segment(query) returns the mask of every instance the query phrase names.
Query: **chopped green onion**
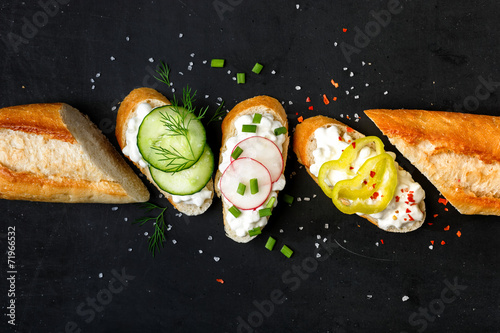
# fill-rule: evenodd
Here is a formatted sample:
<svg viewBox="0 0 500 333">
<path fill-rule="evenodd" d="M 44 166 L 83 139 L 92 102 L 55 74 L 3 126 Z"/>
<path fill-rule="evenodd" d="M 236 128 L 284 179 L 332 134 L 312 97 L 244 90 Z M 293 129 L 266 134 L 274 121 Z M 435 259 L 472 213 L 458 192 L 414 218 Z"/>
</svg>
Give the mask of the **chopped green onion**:
<svg viewBox="0 0 500 333">
<path fill-rule="evenodd" d="M 283 246 L 281 250 L 281 253 L 285 255 L 286 257 L 290 258 L 292 256 L 293 252 L 293 250 L 291 250 L 288 246 L 284 245 Z"/>
<path fill-rule="evenodd" d="M 257 178 L 254 178 L 250 179 L 250 184 L 251 194 L 255 194 L 259 192 L 258 180 Z"/>
<path fill-rule="evenodd" d="M 244 195 L 246 189 L 246 185 L 245 185 L 241 183 L 239 183 L 237 191 L 238 194 L 243 195 Z"/>
<path fill-rule="evenodd" d="M 279 135 L 287 133 L 287 131 L 286 127 L 279 127 L 280 128 L 276 128 L 274 131 L 274 133 L 276 136 Z"/>
<path fill-rule="evenodd" d="M 233 206 L 229 208 L 229 212 L 235 217 L 237 218 L 238 217 L 241 215 L 241 212 L 237 207 Z"/>
<path fill-rule="evenodd" d="M 265 207 L 266 208 L 273 208 L 274 206 L 275 200 L 276 202 L 276 196 L 275 198 L 274 196 L 270 198 Z"/>
<path fill-rule="evenodd" d="M 253 68 L 252 71 L 253 72 L 257 74 L 259 74 L 263 68 L 263 65 L 262 65 L 258 63 L 256 63 Z"/>
<path fill-rule="evenodd" d="M 261 122 L 262 114 L 257 113 L 255 114 L 254 115 L 252 123 L 257 124 L 259 124 Z"/>
<path fill-rule="evenodd" d="M 275 239 L 271 237 L 269 237 L 267 241 L 265 246 L 268 250 L 272 251 L 272 249 L 273 249 L 276 242 L 276 239 Z"/>
<path fill-rule="evenodd" d="M 241 154 L 243 151 L 243 149 L 238 146 L 233 150 L 233 151 L 231 155 L 232 158 L 236 160 Z"/>
<path fill-rule="evenodd" d="M 259 210 L 259 216 L 262 217 L 270 216 L 272 215 L 272 211 L 271 208 L 264 208 Z"/>
<path fill-rule="evenodd" d="M 290 195 L 286 194 L 284 194 L 283 200 L 290 205 L 293 203 L 294 199 L 294 197 Z"/>
<path fill-rule="evenodd" d="M 245 73 L 237 73 L 237 83 L 240 84 L 244 84 L 245 82 Z"/>
<path fill-rule="evenodd" d="M 248 231 L 250 237 L 251 236 L 255 236 L 259 234 L 261 234 L 261 230 L 260 227 L 257 227 Z"/>
<path fill-rule="evenodd" d="M 257 126 L 255 125 L 249 124 L 246 124 L 242 125 L 242 132 L 256 133 L 257 129 Z"/>
<path fill-rule="evenodd" d="M 211 67 L 220 68 L 224 67 L 224 64 L 225 60 L 223 59 L 212 59 L 211 62 Z"/>
</svg>

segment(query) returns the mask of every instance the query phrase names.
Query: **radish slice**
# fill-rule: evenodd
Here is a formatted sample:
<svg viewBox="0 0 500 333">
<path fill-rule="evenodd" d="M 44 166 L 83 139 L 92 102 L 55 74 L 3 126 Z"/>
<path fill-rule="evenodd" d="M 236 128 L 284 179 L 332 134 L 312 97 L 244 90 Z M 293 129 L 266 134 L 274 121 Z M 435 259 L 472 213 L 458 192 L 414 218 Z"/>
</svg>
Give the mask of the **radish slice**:
<svg viewBox="0 0 500 333">
<path fill-rule="evenodd" d="M 280 177 L 283 171 L 283 166 L 284 166 L 282 153 L 276 144 L 267 138 L 259 136 L 253 136 L 240 141 L 233 150 L 240 146 L 243 151 L 239 157 L 249 157 L 263 164 L 268 169 L 271 176 L 272 182 L 276 182 Z"/>
<path fill-rule="evenodd" d="M 250 158 L 245 157 L 234 160 L 226 169 L 222 175 L 220 181 L 220 188 L 222 193 L 226 199 L 239 209 L 244 210 L 256 209 L 262 205 L 267 200 L 272 188 L 272 182 L 270 173 L 262 163 Z M 250 193 L 250 179 L 256 178 L 258 182 L 258 191 L 255 195 Z M 237 192 L 240 183 L 246 185 L 246 190 L 243 196 Z"/>
</svg>

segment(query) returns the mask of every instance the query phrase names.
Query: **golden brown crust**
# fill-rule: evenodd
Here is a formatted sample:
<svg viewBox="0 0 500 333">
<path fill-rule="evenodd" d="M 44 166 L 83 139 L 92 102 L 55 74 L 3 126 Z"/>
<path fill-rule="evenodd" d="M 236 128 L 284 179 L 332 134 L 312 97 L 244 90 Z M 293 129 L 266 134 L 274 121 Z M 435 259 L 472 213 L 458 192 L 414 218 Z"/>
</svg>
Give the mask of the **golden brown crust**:
<svg viewBox="0 0 500 333">
<path fill-rule="evenodd" d="M 347 131 L 352 138 L 357 139 L 365 136 L 364 135 L 339 121 L 325 116 L 318 115 L 313 117 L 307 118 L 303 122 L 298 124 L 295 129 L 293 139 L 293 149 L 300 163 L 304 165 L 307 172 L 316 183 L 318 183 L 318 178 L 310 172 L 310 167 L 314 162 L 312 152 L 316 147 L 316 143 L 314 137 L 314 132 L 319 128 L 323 127 L 336 126 L 338 129 L 341 136 Z M 402 229 L 398 229 L 392 226 L 391 226 L 385 231 L 401 233 L 412 231 L 417 229 L 422 225 L 425 218 L 425 204 L 422 200 L 419 205 L 420 210 L 424 213 L 424 217 L 421 221 Z M 378 223 L 377 220 L 367 215 L 360 215 L 360 217 L 364 218 L 373 224 L 378 227 Z"/>
<path fill-rule="evenodd" d="M 467 214 L 500 215 L 500 138 L 500 117 L 449 112 L 417 110 L 398 110 L 376 109 L 364 111 L 397 148 L 401 151 L 404 156 L 422 172 L 460 213 Z"/>
<path fill-rule="evenodd" d="M 59 112 L 63 104 L 61 103 L 47 103 L 43 104 L 33 104 L 7 107 L 1 109 L 0 116 L 0 128 L 10 129 L 16 131 L 20 131 L 28 133 L 42 135 L 48 139 L 54 139 L 72 143 L 76 143 L 75 139 L 61 119 Z"/>
</svg>

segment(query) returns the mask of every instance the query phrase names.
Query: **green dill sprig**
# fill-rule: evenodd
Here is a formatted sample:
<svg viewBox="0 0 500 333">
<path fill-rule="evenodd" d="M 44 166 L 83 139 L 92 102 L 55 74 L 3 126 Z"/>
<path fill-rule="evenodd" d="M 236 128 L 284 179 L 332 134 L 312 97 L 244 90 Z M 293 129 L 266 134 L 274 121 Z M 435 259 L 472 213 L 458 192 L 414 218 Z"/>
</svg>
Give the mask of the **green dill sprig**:
<svg viewBox="0 0 500 333">
<path fill-rule="evenodd" d="M 212 121 L 218 121 L 220 117 L 221 119 L 226 113 L 225 109 L 224 111 L 223 108 L 224 102 L 222 102 L 216 110 L 215 112 L 212 116 L 208 122 L 209 125 Z"/>
<path fill-rule="evenodd" d="M 148 212 L 156 209 L 160 210 L 160 214 L 155 217 L 144 217 L 136 220 L 132 224 L 138 224 L 141 226 L 150 221 L 154 221 L 153 224 L 155 229 L 153 235 L 149 238 L 148 243 L 148 249 L 152 254 L 154 258 L 156 250 L 159 252 L 163 247 L 166 240 L 165 232 L 167 228 L 164 217 L 164 214 L 167 208 L 158 206 L 152 203 L 147 202 L 142 205 Z"/>
<path fill-rule="evenodd" d="M 163 62 L 162 61 L 156 70 L 160 77 L 159 78 L 155 76 L 154 77 L 154 78 L 170 87 L 171 86 L 171 82 L 169 77 L 170 73 L 170 68 Z"/>
</svg>

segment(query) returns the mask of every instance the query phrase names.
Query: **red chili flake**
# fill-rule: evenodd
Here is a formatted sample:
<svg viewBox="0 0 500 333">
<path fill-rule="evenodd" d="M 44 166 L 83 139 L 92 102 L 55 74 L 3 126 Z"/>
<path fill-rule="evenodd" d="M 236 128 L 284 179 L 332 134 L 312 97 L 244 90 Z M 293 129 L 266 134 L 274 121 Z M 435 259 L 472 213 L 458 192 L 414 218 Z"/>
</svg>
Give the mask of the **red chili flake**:
<svg viewBox="0 0 500 333">
<path fill-rule="evenodd" d="M 375 190 L 376 184 L 376 183 L 375 182 L 372 186 Z"/>
<path fill-rule="evenodd" d="M 384 243 L 383 239 L 380 240 L 381 244 L 385 244 Z"/>
<path fill-rule="evenodd" d="M 399 196 L 395 196 L 395 201 L 398 202 L 399 202 L 400 198 Z"/>
<path fill-rule="evenodd" d="M 353 142 L 352 145 L 355 150 L 356 147 L 356 142 Z"/>
<path fill-rule="evenodd" d="M 444 230 L 447 231 L 451 228 L 450 227 L 449 225 L 445 227 Z"/>
<path fill-rule="evenodd" d="M 448 211 L 448 208 L 443 209 L 446 211 Z"/>
<path fill-rule="evenodd" d="M 448 201 L 447 199 L 443 198 L 439 198 L 438 201 L 438 203 L 443 203 L 441 204 L 447 205 Z"/>
<path fill-rule="evenodd" d="M 337 83 L 332 79 L 331 82 L 334 87 L 337 88 L 339 87 L 339 84 Z"/>
<path fill-rule="evenodd" d="M 343 28 L 343 30 L 342 28 L 343 32 L 347 32 L 347 28 Z"/>
<path fill-rule="evenodd" d="M 441 242 L 441 245 L 445 245 L 446 243 L 443 239 Z"/>
<path fill-rule="evenodd" d="M 459 180 L 458 178 L 458 182 L 461 182 L 460 178 Z"/>
<path fill-rule="evenodd" d="M 309 96 L 308 98 L 307 96 L 306 101 L 308 103 L 311 101 Z"/>
<path fill-rule="evenodd" d="M 435 219 L 438 215 L 439 214 L 434 214 L 433 216 Z"/>
<path fill-rule="evenodd" d="M 430 226 L 432 226 L 434 224 L 432 223 L 426 223 Z"/>
<path fill-rule="evenodd" d="M 348 115 L 345 117 L 349 120 L 350 120 L 350 116 Z"/>
<path fill-rule="evenodd" d="M 414 221 L 414 220 L 410 214 L 408 214 L 408 216 L 410 220 L 410 221 Z"/>
<path fill-rule="evenodd" d="M 337 97 L 333 97 L 333 101 L 337 101 Z"/>
<path fill-rule="evenodd" d="M 349 132 L 354 132 L 354 130 L 352 128 L 348 127 L 346 128 L 346 132 L 351 133 Z"/>
<path fill-rule="evenodd" d="M 351 166 L 350 165 L 349 169 L 352 170 L 355 168 Z"/>
<path fill-rule="evenodd" d="M 367 183 L 367 181 L 365 179 L 363 182 L 363 185 L 366 185 Z"/>
<path fill-rule="evenodd" d="M 432 240 L 430 241 L 433 246 L 434 244 L 434 240 Z"/>
<path fill-rule="evenodd" d="M 343 139 L 340 135 L 339 137 L 339 141 L 343 141 Z"/>
<path fill-rule="evenodd" d="M 372 178 L 376 175 L 375 171 L 371 170 L 373 171 L 370 171 L 370 177 Z"/>
<path fill-rule="evenodd" d="M 376 199 L 379 195 L 379 193 L 378 192 L 374 192 L 372 196 L 370 196 L 370 199 L 375 200 L 376 200 Z"/>
<path fill-rule="evenodd" d="M 313 110 L 313 106 L 309 106 L 308 108 L 309 110 Z"/>
<path fill-rule="evenodd" d="M 297 115 L 300 113 L 296 112 L 296 116 Z"/>
<path fill-rule="evenodd" d="M 408 207 L 406 210 L 406 213 L 411 213 L 411 211 Z"/>
<path fill-rule="evenodd" d="M 407 196 L 409 202 L 415 202 L 414 197 L 413 199 L 413 194 L 409 193 Z"/>
<path fill-rule="evenodd" d="M 224 280 L 222 279 L 216 279 L 216 281 L 222 284 L 224 284 Z"/>
<path fill-rule="evenodd" d="M 323 100 L 325 105 L 328 105 L 330 102 L 325 94 L 323 94 Z"/>
<path fill-rule="evenodd" d="M 461 237 L 461 231 L 457 231 L 457 233 L 456 233 L 458 237 Z"/>
<path fill-rule="evenodd" d="M 303 120 L 303 116 L 299 116 L 301 117 L 297 117 L 299 118 L 297 119 L 299 123 L 303 122 L 304 118 Z"/>
</svg>

